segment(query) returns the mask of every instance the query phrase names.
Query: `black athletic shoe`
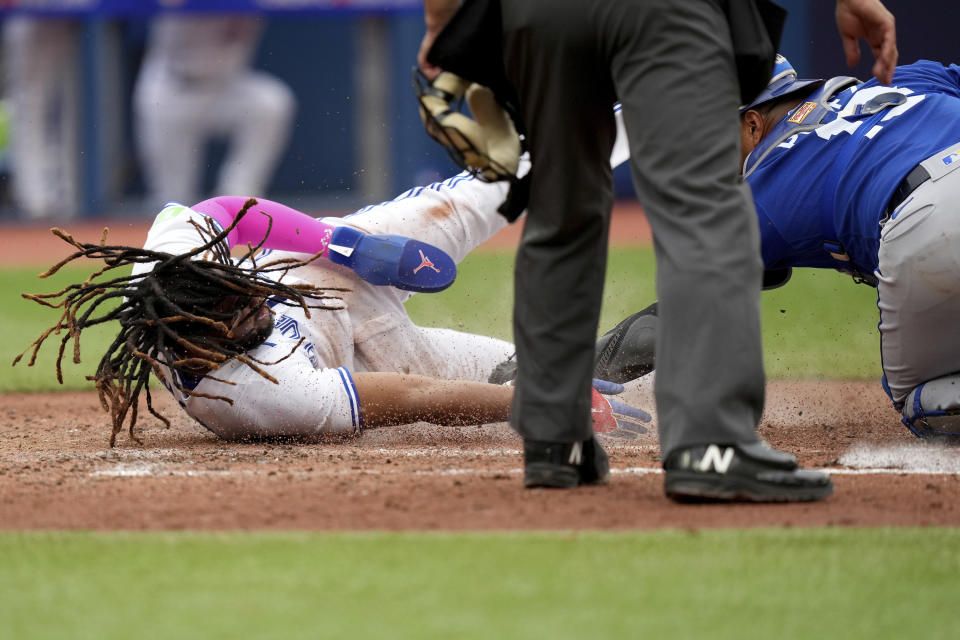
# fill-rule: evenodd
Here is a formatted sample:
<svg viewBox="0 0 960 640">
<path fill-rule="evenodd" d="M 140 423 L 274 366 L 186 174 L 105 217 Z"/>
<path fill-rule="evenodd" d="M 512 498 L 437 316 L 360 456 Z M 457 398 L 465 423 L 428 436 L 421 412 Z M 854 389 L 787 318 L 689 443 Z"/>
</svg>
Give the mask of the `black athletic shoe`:
<svg viewBox="0 0 960 640">
<path fill-rule="evenodd" d="M 703 445 L 684 448 L 672 452 L 664 462 L 665 476 L 665 489 L 667 496 L 679 502 L 730 501 L 759 502 L 792 502 L 821 500 L 832 493 L 833 485 L 829 475 L 823 472 L 800 469 L 793 455 L 779 451 L 761 442 L 745 445 Z"/>
<path fill-rule="evenodd" d="M 606 453 L 594 436 L 590 440 L 572 443 L 558 443 L 524 440 L 524 456 L 525 468 L 524 483 L 525 487 L 571 488 L 589 484 L 605 484 L 609 479 L 609 460 Z"/>
</svg>

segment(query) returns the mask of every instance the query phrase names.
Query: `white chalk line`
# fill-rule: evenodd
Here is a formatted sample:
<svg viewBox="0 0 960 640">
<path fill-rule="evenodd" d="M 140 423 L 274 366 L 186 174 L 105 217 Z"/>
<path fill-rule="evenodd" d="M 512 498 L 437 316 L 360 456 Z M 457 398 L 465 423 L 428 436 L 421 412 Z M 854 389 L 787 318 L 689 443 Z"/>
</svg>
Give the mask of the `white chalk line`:
<svg viewBox="0 0 960 640">
<path fill-rule="evenodd" d="M 225 449 L 214 452 L 214 457 L 198 462 L 184 461 L 185 451 L 164 448 L 160 449 L 114 449 L 81 456 L 111 466 L 89 472 L 90 477 L 212 477 L 281 475 L 285 477 L 340 477 L 361 474 L 435 476 L 521 474 L 523 469 L 513 468 L 502 470 L 482 468 L 408 469 L 400 465 L 393 469 L 369 469 L 347 468 L 305 471 L 276 469 L 286 462 L 284 453 L 265 449 L 262 454 Z M 837 460 L 840 464 L 820 469 L 834 475 L 960 475 L 960 447 L 940 447 L 922 443 L 883 446 L 860 443 L 854 445 Z M 330 454 L 337 454 L 337 463 L 342 466 L 362 457 L 373 456 L 401 459 L 419 458 L 482 459 L 517 457 L 522 454 L 522 449 L 505 447 L 464 449 L 453 447 L 437 446 L 408 448 L 350 448 L 328 447 L 312 450 L 312 454 L 322 458 Z M 612 475 L 655 475 L 664 472 L 658 467 L 627 467 L 611 469 Z M 187 468 L 209 464 L 262 464 L 264 469 L 217 469 Z M 296 459 L 296 464 L 311 464 L 312 458 Z M 317 460 L 315 464 L 324 464 L 326 460 Z M 648 449 L 656 445 L 636 447 Z"/>
<path fill-rule="evenodd" d="M 127 464 L 121 463 L 111 468 L 92 472 L 88 475 L 92 477 L 186 477 L 277 476 L 301 478 L 322 477 L 341 477 L 361 475 L 384 476 L 390 475 L 431 476 L 478 476 L 519 475 L 524 470 L 517 468 L 503 470 L 465 468 L 420 470 L 400 469 L 352 469 L 301 471 L 273 470 L 222 470 L 170 469 L 158 464 Z M 928 469 L 863 468 L 857 469 L 831 467 L 818 469 L 833 475 L 954 475 L 958 472 Z M 611 475 L 638 476 L 663 474 L 662 468 L 638 467 L 619 468 L 611 468 Z"/>
<path fill-rule="evenodd" d="M 113 468 L 89 473 L 90 477 L 221 477 L 242 476 L 255 477 L 278 476 L 299 478 L 322 477 L 341 477 L 363 475 L 383 476 L 390 475 L 435 476 L 490 475 L 521 474 L 521 469 L 498 470 L 484 469 L 453 469 L 431 470 L 385 469 L 352 469 L 309 471 L 269 470 L 206 470 L 166 469 L 156 465 L 125 465 L 121 464 Z"/>
</svg>

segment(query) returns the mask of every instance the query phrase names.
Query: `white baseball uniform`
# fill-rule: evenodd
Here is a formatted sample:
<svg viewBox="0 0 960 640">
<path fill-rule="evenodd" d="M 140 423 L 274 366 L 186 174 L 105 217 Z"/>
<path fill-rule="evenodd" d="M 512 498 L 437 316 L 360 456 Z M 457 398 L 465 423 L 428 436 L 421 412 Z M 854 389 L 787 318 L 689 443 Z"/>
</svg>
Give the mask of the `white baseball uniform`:
<svg viewBox="0 0 960 640">
<path fill-rule="evenodd" d="M 186 412 L 221 437 L 235 439 L 253 435 L 306 435 L 324 432 L 358 432 L 363 424 L 351 373 L 381 371 L 416 374 L 444 379 L 486 381 L 495 366 L 513 354 L 514 346 L 502 340 L 444 329 L 419 327 L 411 320 L 402 304 L 412 293 L 366 283 L 348 269 L 323 260 L 290 271 L 283 281 L 351 289 L 342 296 L 342 309 L 312 310 L 309 319 L 301 308 L 274 304 L 274 330 L 265 343 L 249 353 L 260 361 L 273 362 L 288 354 L 301 338 L 306 338 L 289 358 L 264 368 L 280 382 L 277 386 L 234 359 L 211 374 L 236 386 L 206 378 L 180 380 L 200 393 L 230 397 L 234 404 L 174 392 Z M 474 248 L 506 225 L 506 220 L 495 211 L 507 193 L 505 183 L 485 184 L 462 173 L 443 182 L 413 189 L 392 200 L 365 208 L 345 218 L 323 218 L 329 224 L 347 224 L 367 233 L 403 235 L 429 243 L 448 253 L 458 263 Z M 199 245 L 198 233 L 188 221 L 201 215 L 185 207 L 172 204 L 160 214 L 148 235 L 145 248 L 178 255 Z M 267 250 L 257 261 L 286 257 L 305 258 L 304 254 Z M 134 273 L 148 270 L 150 265 L 138 266 Z"/>
<path fill-rule="evenodd" d="M 16 205 L 22 215 L 29 219 L 50 218 L 66 219 L 76 215 L 79 199 L 79 69 L 76 60 L 79 50 L 82 23 L 69 19 L 55 19 L 16 15 L 6 18 L 3 25 L 3 53 L 8 97 L 11 107 L 11 161 L 13 192 Z"/>
<path fill-rule="evenodd" d="M 147 52 L 133 93 L 138 145 L 150 198 L 157 207 L 170 199 L 182 202 L 196 202 L 199 198 L 206 144 L 215 137 L 229 138 L 229 147 L 220 171 L 216 191 L 220 193 L 264 193 L 288 141 L 295 109 L 295 96 L 287 85 L 271 75 L 249 69 L 264 26 L 261 18 L 245 15 L 170 15 L 159 16 L 151 25 Z"/>
</svg>

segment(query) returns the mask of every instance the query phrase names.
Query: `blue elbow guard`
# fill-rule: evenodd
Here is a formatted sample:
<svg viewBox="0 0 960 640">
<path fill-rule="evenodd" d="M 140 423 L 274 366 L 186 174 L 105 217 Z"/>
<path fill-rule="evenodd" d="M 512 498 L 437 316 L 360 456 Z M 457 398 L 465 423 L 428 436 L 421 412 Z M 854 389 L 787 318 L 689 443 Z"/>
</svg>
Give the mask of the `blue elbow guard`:
<svg viewBox="0 0 960 640">
<path fill-rule="evenodd" d="M 436 292 L 444 290 L 454 282 L 457 272 L 454 260 L 443 251 L 427 243 L 396 235 L 369 235 L 347 226 L 340 226 L 335 229 L 331 237 L 329 248 L 329 259 L 333 262 L 350 268 L 360 277 L 371 284 L 390 286 L 414 292 Z"/>
</svg>

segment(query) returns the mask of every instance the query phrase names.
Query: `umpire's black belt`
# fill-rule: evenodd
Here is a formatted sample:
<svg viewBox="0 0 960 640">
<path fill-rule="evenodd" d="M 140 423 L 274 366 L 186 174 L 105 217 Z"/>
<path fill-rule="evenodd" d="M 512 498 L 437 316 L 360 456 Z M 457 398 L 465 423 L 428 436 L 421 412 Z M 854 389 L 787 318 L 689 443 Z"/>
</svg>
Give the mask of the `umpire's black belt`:
<svg viewBox="0 0 960 640">
<path fill-rule="evenodd" d="M 922 165 L 918 164 L 903 178 L 894 191 L 888 203 L 884 218 L 888 219 L 896 209 L 899 206 L 920 186 L 930 179 L 930 174 Z"/>
</svg>

